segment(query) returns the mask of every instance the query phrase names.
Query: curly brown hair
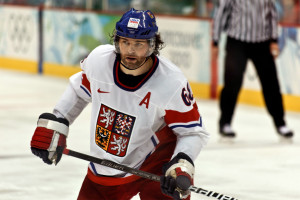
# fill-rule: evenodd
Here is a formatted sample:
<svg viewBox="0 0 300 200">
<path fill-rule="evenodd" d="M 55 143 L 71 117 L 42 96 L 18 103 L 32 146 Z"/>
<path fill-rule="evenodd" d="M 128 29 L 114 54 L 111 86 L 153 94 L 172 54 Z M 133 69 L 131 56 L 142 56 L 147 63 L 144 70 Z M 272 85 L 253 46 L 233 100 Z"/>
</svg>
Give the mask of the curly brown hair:
<svg viewBox="0 0 300 200">
<path fill-rule="evenodd" d="M 157 55 L 161 54 L 160 53 L 159 51 L 165 47 L 165 44 L 162 39 L 160 33 L 157 33 L 155 36 L 155 46 L 152 54 Z M 111 35 L 110 33 L 110 38 L 112 43 L 115 43 L 119 41 L 119 37 L 116 36 L 116 32 L 115 29 Z"/>
</svg>

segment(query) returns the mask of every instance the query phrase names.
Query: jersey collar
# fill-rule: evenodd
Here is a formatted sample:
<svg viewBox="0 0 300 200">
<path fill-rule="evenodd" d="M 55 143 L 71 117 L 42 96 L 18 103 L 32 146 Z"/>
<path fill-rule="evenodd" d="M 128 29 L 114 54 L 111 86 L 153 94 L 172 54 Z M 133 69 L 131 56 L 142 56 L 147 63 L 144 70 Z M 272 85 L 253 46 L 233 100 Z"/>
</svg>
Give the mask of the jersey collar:
<svg viewBox="0 0 300 200">
<path fill-rule="evenodd" d="M 122 89 L 126 90 L 127 91 L 135 91 L 142 87 L 153 74 L 156 70 L 158 66 L 159 62 L 159 59 L 156 57 L 158 56 L 152 56 L 153 61 L 153 65 L 149 71 L 147 73 L 143 79 L 135 86 L 131 87 L 124 84 L 120 82 L 118 74 L 118 70 L 122 70 L 120 68 L 120 59 L 118 59 L 118 56 L 117 56 L 114 63 L 114 67 L 113 71 L 114 79 L 115 84 Z"/>
</svg>

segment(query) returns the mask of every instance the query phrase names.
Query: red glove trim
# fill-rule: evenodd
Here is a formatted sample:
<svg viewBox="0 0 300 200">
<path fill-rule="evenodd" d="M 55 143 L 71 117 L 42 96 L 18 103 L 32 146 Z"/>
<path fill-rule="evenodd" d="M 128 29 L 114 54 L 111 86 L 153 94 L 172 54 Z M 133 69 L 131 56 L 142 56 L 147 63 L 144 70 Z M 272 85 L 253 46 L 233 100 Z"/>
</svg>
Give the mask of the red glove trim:
<svg viewBox="0 0 300 200">
<path fill-rule="evenodd" d="M 54 131 L 43 127 L 37 127 L 32 138 L 31 143 L 31 147 L 35 147 L 35 148 L 47 150 L 50 146 L 52 139 Z"/>
<path fill-rule="evenodd" d="M 176 173 L 176 177 L 181 176 L 185 176 L 189 179 L 192 184 L 193 184 L 193 180 L 189 174 L 183 171 L 182 171 L 180 167 L 179 167 L 175 169 Z"/>
</svg>

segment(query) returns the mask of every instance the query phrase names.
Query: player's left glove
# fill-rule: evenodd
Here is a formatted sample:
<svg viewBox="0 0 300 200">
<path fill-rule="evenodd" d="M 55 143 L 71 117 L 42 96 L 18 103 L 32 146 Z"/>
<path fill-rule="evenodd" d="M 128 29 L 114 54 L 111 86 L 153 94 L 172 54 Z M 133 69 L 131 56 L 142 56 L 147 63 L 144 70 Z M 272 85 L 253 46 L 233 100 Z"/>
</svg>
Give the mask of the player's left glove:
<svg viewBox="0 0 300 200">
<path fill-rule="evenodd" d="M 161 189 L 163 193 L 174 198 L 176 200 L 185 199 L 189 197 L 190 193 L 191 192 L 187 189 L 193 184 L 194 169 L 194 165 L 192 160 L 189 156 L 184 153 L 180 152 L 168 163 L 163 166 L 163 176 L 161 176 Z"/>
</svg>

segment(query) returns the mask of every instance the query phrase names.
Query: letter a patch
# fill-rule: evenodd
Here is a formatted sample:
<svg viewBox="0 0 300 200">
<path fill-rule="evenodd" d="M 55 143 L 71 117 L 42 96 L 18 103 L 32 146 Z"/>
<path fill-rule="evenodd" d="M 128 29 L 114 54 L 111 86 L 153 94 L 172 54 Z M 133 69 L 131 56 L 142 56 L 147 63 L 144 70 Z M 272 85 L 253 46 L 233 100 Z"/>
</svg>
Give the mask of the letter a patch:
<svg viewBox="0 0 300 200">
<path fill-rule="evenodd" d="M 141 102 L 140 103 L 139 105 L 142 106 L 144 103 L 145 105 L 148 110 L 150 100 L 151 92 L 148 92 Z"/>
<path fill-rule="evenodd" d="M 96 128 L 95 136 L 95 140 L 96 144 L 104 150 L 109 153 L 123 158 L 126 154 L 131 134 L 134 124 L 136 118 L 127 114 L 120 112 L 102 104 L 99 113 Z"/>
</svg>

